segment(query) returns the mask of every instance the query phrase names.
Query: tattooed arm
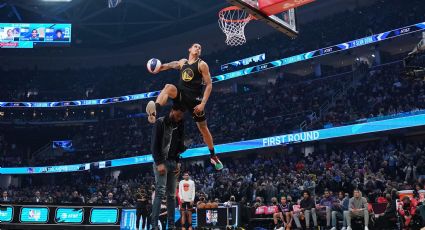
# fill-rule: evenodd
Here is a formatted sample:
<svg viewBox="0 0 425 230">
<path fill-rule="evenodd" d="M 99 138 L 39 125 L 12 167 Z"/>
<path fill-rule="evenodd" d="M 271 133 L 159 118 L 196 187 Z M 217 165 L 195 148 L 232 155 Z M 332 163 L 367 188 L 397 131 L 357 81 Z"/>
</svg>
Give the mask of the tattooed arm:
<svg viewBox="0 0 425 230">
<path fill-rule="evenodd" d="M 167 63 L 162 64 L 159 70 L 159 71 L 163 71 L 167 70 L 172 69 L 180 70 L 186 60 L 187 59 L 182 59 L 178 61 L 174 61 Z"/>
</svg>

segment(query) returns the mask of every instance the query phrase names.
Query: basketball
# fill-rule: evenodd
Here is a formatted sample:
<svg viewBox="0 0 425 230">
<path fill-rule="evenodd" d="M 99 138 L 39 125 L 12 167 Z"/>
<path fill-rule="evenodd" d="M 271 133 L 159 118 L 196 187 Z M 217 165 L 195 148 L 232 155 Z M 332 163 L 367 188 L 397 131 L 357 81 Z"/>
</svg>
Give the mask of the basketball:
<svg viewBox="0 0 425 230">
<path fill-rule="evenodd" d="M 161 66 L 161 61 L 155 58 L 150 59 L 147 63 L 147 68 L 149 72 L 154 74 L 158 73 Z"/>
<path fill-rule="evenodd" d="M 197 205 L 199 206 L 196 208 L 201 209 L 205 209 L 206 204 L 205 203 L 201 203 Z"/>
<path fill-rule="evenodd" d="M 212 203 L 207 203 L 205 206 L 206 209 L 211 209 L 212 207 Z"/>
</svg>

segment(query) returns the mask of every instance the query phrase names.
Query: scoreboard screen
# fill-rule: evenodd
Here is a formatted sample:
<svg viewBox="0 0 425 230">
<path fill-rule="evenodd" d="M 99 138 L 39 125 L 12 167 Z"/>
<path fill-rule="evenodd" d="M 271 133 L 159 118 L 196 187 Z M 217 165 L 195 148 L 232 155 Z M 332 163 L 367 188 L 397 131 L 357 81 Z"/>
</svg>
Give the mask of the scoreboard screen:
<svg viewBox="0 0 425 230">
<path fill-rule="evenodd" d="M 71 24 L 49 24 L 27 23 L 0 23 L 0 48 L 34 48 L 41 47 L 64 46 L 69 46 L 71 42 Z"/>
</svg>

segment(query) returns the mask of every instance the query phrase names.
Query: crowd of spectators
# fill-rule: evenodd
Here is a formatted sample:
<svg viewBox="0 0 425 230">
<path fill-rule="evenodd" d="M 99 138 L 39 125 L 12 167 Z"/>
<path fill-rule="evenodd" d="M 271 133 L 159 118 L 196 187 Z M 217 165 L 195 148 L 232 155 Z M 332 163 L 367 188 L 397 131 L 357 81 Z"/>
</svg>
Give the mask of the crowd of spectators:
<svg viewBox="0 0 425 230">
<path fill-rule="evenodd" d="M 250 155 L 241 158 L 235 157 L 224 159 L 226 167 L 222 172 L 214 172 L 210 166 L 188 163 L 184 165 L 184 170 L 188 171 L 196 184 L 198 192 L 202 191 L 211 198 L 218 198 L 222 201 L 227 201 L 233 194 L 239 202 L 244 196 L 247 202 L 253 202 L 256 196 L 262 197 L 265 203 L 271 203 L 271 198 L 285 193 L 296 199 L 300 198 L 302 190 L 307 189 L 312 195 L 321 194 L 327 189 L 337 192 L 339 191 L 350 192 L 355 188 L 362 189 L 371 200 L 375 197 L 377 190 L 383 191 L 387 187 L 402 189 L 413 188 L 416 183 L 423 184 L 425 172 L 425 143 L 422 139 L 418 141 L 378 141 L 359 144 L 347 145 L 343 148 L 337 144 L 329 147 L 326 151 L 319 150 L 307 156 L 298 152 Z M 69 176 L 75 180 L 73 189 L 69 189 L 69 196 L 75 189 L 87 196 L 101 190 L 105 196 L 111 190 L 115 195 L 121 185 L 126 184 L 135 190 L 141 184 L 152 185 L 153 175 L 149 167 L 143 167 L 136 179 L 125 174 L 118 179 L 97 176 L 85 177 Z M 25 187 L 28 191 L 21 197 L 15 194 L 13 199 L 27 200 L 26 196 L 31 196 L 36 189 Z M 50 188 L 38 188 L 44 192 L 55 190 L 55 186 Z M 314 181 L 314 186 L 306 186 L 307 181 Z M 370 180 L 374 186 L 365 186 Z M 125 201 L 117 197 L 118 202 Z M 92 191 L 95 186 L 101 186 Z"/>
<path fill-rule="evenodd" d="M 425 97 L 424 82 L 407 79 L 402 74 L 402 63 L 393 65 L 375 68 L 370 71 L 369 77 L 364 78 L 353 87 L 348 90 L 347 93 L 337 100 L 335 106 L 331 108 L 318 124 L 331 124 L 335 126 L 341 125 L 367 118 L 379 117 L 407 112 L 416 111 L 425 109 Z"/>
<path fill-rule="evenodd" d="M 240 157 L 222 158 L 226 168 L 217 173 L 210 165 L 190 162 L 183 162 L 183 170 L 189 173 L 196 186 L 196 202 L 202 196 L 208 201 L 217 201 L 222 203 L 232 200 L 245 206 L 254 207 L 265 205 L 273 205 L 277 198 L 284 196 L 296 202 L 303 198 L 303 191 L 308 191 L 318 204 L 323 194 L 337 196 L 339 192 L 352 196 L 354 189 L 359 189 L 367 200 L 372 203 L 376 202 L 378 197 L 385 197 L 385 194 L 393 194 L 393 190 L 397 191 L 411 189 L 417 191 L 425 189 L 425 145 L 424 139 L 412 140 L 404 141 L 400 140 L 367 142 L 360 144 L 334 144 L 325 150 L 316 151 L 307 156 L 295 150 L 291 153 L 263 153 Z M 83 172 L 74 174 L 58 175 L 61 179 L 54 183 L 45 184 L 38 182 L 27 183 L 20 187 L 13 187 L 5 188 L 2 201 L 9 202 L 81 203 L 94 204 L 115 204 L 127 206 L 136 206 L 136 195 L 142 190 L 149 194 L 155 191 L 153 174 L 150 167 L 143 165 L 136 169 L 122 170 L 121 175 L 116 178 L 91 174 L 84 176 L 77 176 Z"/>
<path fill-rule="evenodd" d="M 302 130 L 318 129 L 349 124 L 355 122 L 363 122 L 367 119 L 399 114 L 403 112 L 421 111 L 425 109 L 425 96 L 423 86 L 423 81 L 415 81 L 407 79 L 401 76 L 401 64 L 397 63 L 368 69 L 363 65 L 362 71 L 358 70 L 329 77 L 316 78 L 299 81 L 292 81 L 290 77 L 281 77 L 278 71 L 276 81 L 263 86 L 257 86 L 225 93 L 215 92 L 207 104 L 206 110 L 210 129 L 214 137 L 214 142 L 218 144 L 293 132 L 301 130 L 300 124 L 304 121 L 308 121 L 309 126 Z M 93 161 L 148 154 L 150 145 L 151 127 L 148 123 L 144 114 L 140 113 L 138 109 L 131 109 L 127 111 L 118 109 L 112 115 L 110 110 L 97 109 L 89 112 L 72 109 L 64 111 L 71 116 L 71 111 L 87 116 L 86 123 L 72 128 L 73 132 L 74 152 L 68 157 L 50 160 L 43 158 L 34 162 L 34 165 L 44 165 L 50 163 L 79 163 Z M 186 138 L 191 147 L 203 145 L 202 138 L 189 116 L 186 120 Z M 319 119 L 312 117 L 313 113 L 322 115 Z M 321 108 L 324 104 L 329 104 L 327 111 Z M 3 161 L 4 163 L 11 162 L 10 166 L 15 165 L 15 161 Z M 6 151 L 5 157 L 9 155 L 17 156 Z M 337 97 L 336 92 L 344 92 Z M 59 111 L 50 111 L 53 115 Z M 143 104 L 138 106 L 143 110 Z"/>
</svg>

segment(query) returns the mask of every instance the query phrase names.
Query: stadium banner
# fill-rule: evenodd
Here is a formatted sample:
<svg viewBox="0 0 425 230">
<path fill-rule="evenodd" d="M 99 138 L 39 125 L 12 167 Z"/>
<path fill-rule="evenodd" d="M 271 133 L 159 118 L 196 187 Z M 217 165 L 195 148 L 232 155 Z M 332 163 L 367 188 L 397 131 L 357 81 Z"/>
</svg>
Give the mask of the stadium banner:
<svg viewBox="0 0 425 230">
<path fill-rule="evenodd" d="M 335 138 L 379 132 L 422 126 L 425 126 L 425 114 L 401 117 L 391 119 L 374 121 L 358 124 L 344 126 L 317 130 L 268 137 L 256 139 L 216 145 L 215 148 L 217 154 L 223 154 L 232 152 L 277 146 L 291 144 L 309 142 Z M 88 163 L 69 165 L 34 167 L 10 167 L 0 168 L 0 174 L 27 174 L 50 173 L 55 173 L 81 171 L 106 168 L 149 163 L 153 162 L 152 154 L 139 156 Z M 209 150 L 205 147 L 187 149 L 182 155 L 183 158 L 189 158 L 209 155 Z"/>
<path fill-rule="evenodd" d="M 420 31 L 425 31 L 425 22 L 381 33 L 332 46 L 285 58 L 265 63 L 220 75 L 214 76 L 212 78 L 213 83 L 240 77 L 267 70 L 319 57 L 371 44 Z M 61 107 L 86 106 L 101 105 L 139 100 L 157 97 L 160 91 L 151 92 L 101 99 L 79 100 L 52 102 L 0 102 L 0 107 L 19 107 L 38 108 Z"/>
</svg>

